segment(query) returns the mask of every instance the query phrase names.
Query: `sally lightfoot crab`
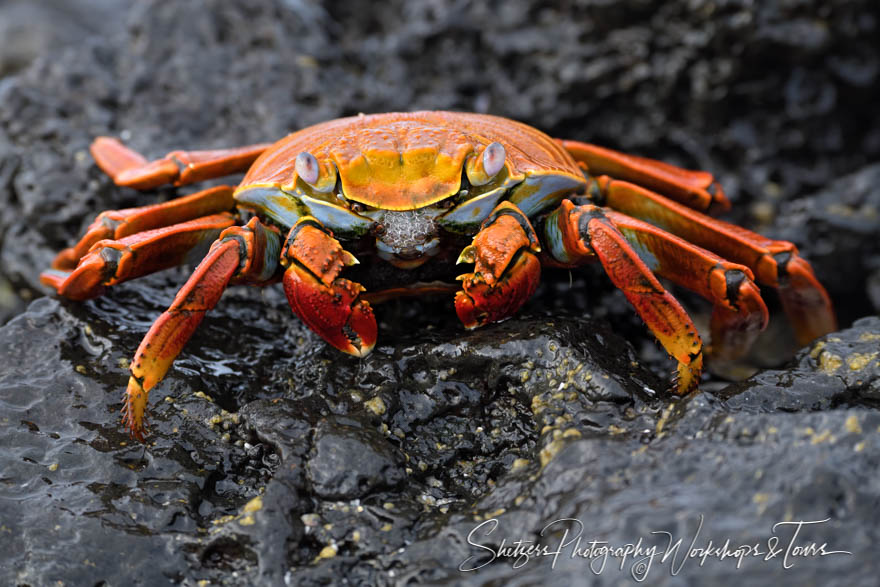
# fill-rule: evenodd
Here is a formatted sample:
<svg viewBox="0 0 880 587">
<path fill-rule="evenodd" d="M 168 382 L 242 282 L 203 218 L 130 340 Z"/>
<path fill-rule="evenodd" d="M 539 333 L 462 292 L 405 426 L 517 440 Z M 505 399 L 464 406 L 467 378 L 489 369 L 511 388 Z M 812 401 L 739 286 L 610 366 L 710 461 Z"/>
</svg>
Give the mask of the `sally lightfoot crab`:
<svg viewBox="0 0 880 587">
<path fill-rule="evenodd" d="M 709 357 L 727 360 L 742 356 L 769 320 L 757 284 L 775 287 L 801 345 L 836 328 L 830 299 L 792 243 L 772 240 L 710 216 L 729 209 L 729 202 L 711 175 L 570 140 L 555 140 L 527 125 L 495 116 L 445 112 L 416 112 L 357 116 L 326 122 L 294 133 L 275 143 L 212 151 L 176 151 L 150 162 L 113 138 L 97 138 L 90 149 L 98 164 L 119 185 L 146 190 L 165 184 L 182 185 L 239 172 L 247 172 L 240 185 L 215 187 L 159 204 L 101 213 L 76 245 L 60 253 L 41 279 L 64 297 L 81 300 L 101 295 L 108 286 L 179 264 L 211 247 L 168 309 L 154 323 L 135 353 L 123 408 L 124 422 L 133 436 L 143 441 L 147 392 L 161 380 L 207 311 L 215 306 L 228 284 L 267 285 L 281 280 L 292 310 L 316 333 L 338 350 L 361 357 L 371 352 L 378 334 L 371 304 L 401 296 L 448 292 L 466 329 L 511 317 L 536 290 L 542 266 L 573 267 L 597 260 L 677 364 L 676 391 L 683 394 L 697 387 L 703 363 L 703 343 L 689 316 L 657 279 L 657 275 L 703 296 L 713 304 Z M 370 267 L 365 275 L 386 275 L 369 290 L 349 278 L 359 263 Z M 473 271 L 455 277 L 455 262 L 473 264 Z"/>
</svg>

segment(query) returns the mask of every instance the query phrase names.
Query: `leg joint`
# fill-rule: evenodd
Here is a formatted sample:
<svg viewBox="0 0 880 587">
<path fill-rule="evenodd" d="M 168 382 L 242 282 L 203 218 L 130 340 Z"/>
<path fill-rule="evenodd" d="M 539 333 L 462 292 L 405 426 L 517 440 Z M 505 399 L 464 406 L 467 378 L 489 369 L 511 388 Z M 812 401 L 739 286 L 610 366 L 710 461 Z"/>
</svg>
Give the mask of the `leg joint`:
<svg viewBox="0 0 880 587">
<path fill-rule="evenodd" d="M 313 217 L 309 216 L 305 216 L 298 220 L 287 236 L 286 243 L 286 248 L 290 248 L 299 235 L 301 231 L 307 227 L 312 227 L 317 229 L 333 239 L 333 233 L 323 225 L 320 221 Z"/>
<path fill-rule="evenodd" d="M 609 222 L 602 212 L 600 208 L 594 205 L 582 205 L 572 209 L 572 214 L 578 213 L 578 233 L 585 246 L 590 247 L 591 237 L 589 226 L 592 220 L 597 219 L 603 222 Z"/>
<path fill-rule="evenodd" d="M 778 279 L 785 279 L 788 275 L 788 265 L 793 257 L 793 251 L 789 250 L 776 253 L 771 256 L 776 264 Z"/>
<path fill-rule="evenodd" d="M 236 282 L 263 282 L 269 280 L 273 276 L 278 265 L 278 252 L 280 248 L 280 237 L 277 231 L 260 223 L 256 216 L 245 226 L 233 226 L 223 231 L 218 240 L 218 244 L 234 241 L 238 243 L 239 265 L 234 277 Z"/>
<path fill-rule="evenodd" d="M 531 247 L 538 247 L 539 243 L 536 235 L 525 213 L 516 206 L 511 205 L 496 208 L 482 223 L 481 230 L 484 230 L 496 222 L 501 216 L 512 216 L 520 226 L 523 232 L 528 237 Z"/>
<path fill-rule="evenodd" d="M 740 289 L 747 276 L 743 271 L 735 269 L 725 271 L 725 279 L 726 287 L 725 289 L 726 297 L 731 306 L 738 309 L 738 304 L 737 304 L 740 292 Z"/>
</svg>

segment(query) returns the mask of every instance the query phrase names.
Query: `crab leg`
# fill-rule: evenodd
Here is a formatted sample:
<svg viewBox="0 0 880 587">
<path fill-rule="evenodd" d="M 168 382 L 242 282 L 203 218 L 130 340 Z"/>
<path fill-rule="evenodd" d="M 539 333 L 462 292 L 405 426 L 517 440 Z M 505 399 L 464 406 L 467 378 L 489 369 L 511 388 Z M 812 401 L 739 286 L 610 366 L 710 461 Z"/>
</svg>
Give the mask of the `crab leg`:
<svg viewBox="0 0 880 587">
<path fill-rule="evenodd" d="M 354 356 L 363 357 L 371 351 L 377 339 L 377 325 L 370 304 L 360 296 L 366 290 L 362 285 L 338 276 L 343 268 L 357 263 L 356 258 L 346 250 L 315 217 L 304 216 L 294 225 L 289 234 L 282 255 L 282 265 L 287 266 L 283 279 L 284 289 L 292 310 L 308 327 L 335 348 Z"/>
<path fill-rule="evenodd" d="M 593 177 L 606 175 L 649 187 L 691 208 L 711 214 L 727 212 L 732 206 L 720 187 L 709 172 L 687 170 L 664 162 L 623 153 L 594 145 L 571 140 L 559 140 L 563 147 L 579 162 L 585 165 L 587 173 Z"/>
<path fill-rule="evenodd" d="M 174 151 L 159 159 L 149 161 L 138 153 L 130 149 L 117 139 L 109 137 L 98 137 L 91 145 L 90 150 L 98 166 L 113 179 L 116 184 L 142 190 L 150 189 L 167 184 L 179 186 L 222 176 L 246 171 L 251 165 L 271 144 L 261 144 L 229 149 L 198 151 Z"/>
<path fill-rule="evenodd" d="M 106 211 L 100 214 L 87 229 L 85 234 L 75 246 L 64 250 L 58 254 L 52 264 L 52 269 L 72 270 L 80 260 L 97 241 L 108 239 L 119 239 L 139 232 L 168 226 L 204 216 L 232 210 L 235 204 L 233 197 L 234 188 L 230 186 L 218 186 L 165 202 L 141 207 Z"/>
<path fill-rule="evenodd" d="M 605 210 L 604 214 L 624 236 L 653 273 L 697 293 L 712 302 L 714 306 L 711 321 L 711 346 L 707 349 L 710 356 L 717 359 L 730 360 L 740 358 L 747 352 L 758 335 L 767 325 L 769 315 L 750 269 L 745 266 L 728 262 L 710 252 L 649 224 L 611 210 Z"/>
<path fill-rule="evenodd" d="M 51 269 L 41 273 L 41 282 L 56 289 L 60 295 L 76 300 L 84 300 L 102 295 L 106 287 L 128 280 L 185 263 L 187 258 L 197 253 L 220 234 L 221 230 L 234 225 L 232 213 L 222 213 L 203 217 L 166 227 L 137 233 L 117 240 L 101 240 L 94 244 L 72 272 Z"/>
<path fill-rule="evenodd" d="M 533 294 L 539 282 L 540 264 L 537 255 L 540 249 L 536 234 L 525 214 L 510 202 L 501 202 L 484 221 L 472 244 L 464 248 L 458 260 L 459 263 L 475 263 L 474 272 L 462 275 L 456 278 L 462 282 L 462 290 L 457 293 L 455 299 L 456 312 L 466 328 L 472 329 L 490 322 L 496 322 L 512 316 Z"/>
<path fill-rule="evenodd" d="M 789 242 L 772 240 L 738 226 L 707 216 L 634 184 L 601 176 L 597 182 L 609 207 L 657 226 L 703 248 L 710 250 L 728 260 L 745 265 L 753 271 L 757 282 L 777 289 L 785 311 L 794 329 L 798 344 L 805 345 L 818 337 L 836 330 L 836 320 L 830 298 L 815 276 L 809 263 L 799 256 L 796 246 Z"/>
<path fill-rule="evenodd" d="M 138 348 L 130 367 L 131 375 L 126 392 L 123 410 L 123 421 L 133 437 L 143 442 L 144 434 L 144 415 L 149 391 L 162 379 L 207 312 L 215 306 L 229 283 L 262 283 L 270 279 L 276 272 L 280 238 L 276 231 L 261 224 L 256 217 L 246 225 L 227 228 L 213 244 L 209 252 L 180 290 L 171 305 L 153 324 Z"/>
<path fill-rule="evenodd" d="M 678 360 L 677 392 L 681 394 L 691 391 L 698 385 L 702 367 L 702 342 L 692 321 L 680 304 L 662 286 L 649 268 L 621 233 L 596 205 L 577 205 L 565 199 L 558 208 L 545 219 L 545 227 L 551 260 L 563 265 L 575 266 L 598 259 L 616 287 L 621 290 L 669 354 Z"/>
</svg>

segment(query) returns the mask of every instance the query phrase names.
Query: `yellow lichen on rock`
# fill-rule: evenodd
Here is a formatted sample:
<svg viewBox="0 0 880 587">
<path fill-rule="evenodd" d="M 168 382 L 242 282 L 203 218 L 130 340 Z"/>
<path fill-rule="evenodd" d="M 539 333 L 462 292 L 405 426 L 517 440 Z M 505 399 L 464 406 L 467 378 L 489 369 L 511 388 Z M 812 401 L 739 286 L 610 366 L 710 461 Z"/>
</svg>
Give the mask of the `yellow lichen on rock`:
<svg viewBox="0 0 880 587">
<path fill-rule="evenodd" d="M 834 374 L 843 364 L 843 359 L 838 355 L 825 351 L 824 351 L 819 354 L 818 363 L 819 361 L 819 369 L 823 372 L 830 375 Z"/>
<path fill-rule="evenodd" d="M 365 402 L 364 405 L 372 412 L 376 415 L 379 416 L 383 415 L 386 411 L 386 407 L 384 401 L 380 396 L 377 396 Z"/>
<path fill-rule="evenodd" d="M 314 562 L 335 557 L 338 551 L 338 547 L 334 544 L 329 544 L 323 548 L 314 560 Z"/>
<path fill-rule="evenodd" d="M 850 415 L 845 422 L 845 428 L 849 433 L 858 434 L 862 434 L 862 429 L 859 422 L 858 418 L 854 415 Z"/>
<path fill-rule="evenodd" d="M 874 352 L 872 353 L 857 353 L 849 356 L 846 360 L 847 365 L 851 370 L 856 371 L 864 369 L 866 367 L 877 358 L 879 352 Z"/>
</svg>

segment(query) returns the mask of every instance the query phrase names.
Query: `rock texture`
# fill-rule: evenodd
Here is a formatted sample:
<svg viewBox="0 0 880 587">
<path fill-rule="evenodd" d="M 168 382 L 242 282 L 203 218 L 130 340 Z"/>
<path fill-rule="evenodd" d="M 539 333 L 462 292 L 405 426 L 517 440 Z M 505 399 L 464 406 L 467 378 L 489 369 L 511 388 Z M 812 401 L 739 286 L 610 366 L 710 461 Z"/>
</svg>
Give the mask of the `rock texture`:
<svg viewBox="0 0 880 587">
<path fill-rule="evenodd" d="M 880 122 L 875 112 L 878 95 L 877 6 L 865 0 L 841 4 L 803 0 L 782 3 L 618 0 L 548 6 L 542 2 L 312 3 L 280 0 L 140 2 L 124 14 L 125 25 L 48 52 L 19 73 L 0 79 L 0 423 L 0 577 L 4 584 L 197 584 L 319 584 L 504 583 L 620 584 L 639 572 L 633 557 L 601 563 L 568 556 L 499 560 L 466 574 L 459 565 L 483 565 L 503 538 L 557 545 L 564 525 L 540 531 L 555 519 L 574 518 L 584 523 L 583 542 L 666 544 L 654 531 L 668 531 L 688 545 L 703 517 L 696 545 L 788 543 L 792 526 L 772 529 L 777 522 L 830 520 L 804 529 L 796 541 L 853 553 L 799 558 L 785 570 L 781 557 L 689 561 L 674 575 L 676 561 L 652 562 L 650 584 L 869 584 L 876 574 L 880 335 L 880 282 L 877 243 Z M 180 193 L 172 188 L 143 194 L 111 186 L 86 153 L 94 135 L 117 134 L 151 157 L 179 147 L 206 148 L 261 142 L 314 122 L 353 113 L 423 108 L 487 111 L 518 118 L 558 136 L 581 138 L 717 172 L 737 206 L 729 218 L 796 242 L 832 292 L 846 328 L 805 348 L 791 363 L 734 384 L 709 379 L 700 395 L 681 401 L 668 396 L 662 377 L 672 367 L 596 268 L 550 277 L 521 317 L 468 334 L 459 328 L 450 307 L 428 300 L 383 306 L 378 349 L 362 362 L 332 352 L 292 316 L 280 290 L 231 288 L 151 396 L 151 434 L 146 448 L 129 440 L 117 420 L 127 361 L 154 317 L 169 303 L 187 270 L 173 270 L 119 286 L 102 298 L 81 304 L 44 297 L 36 276 L 100 210 L 158 201 Z"/>
</svg>

